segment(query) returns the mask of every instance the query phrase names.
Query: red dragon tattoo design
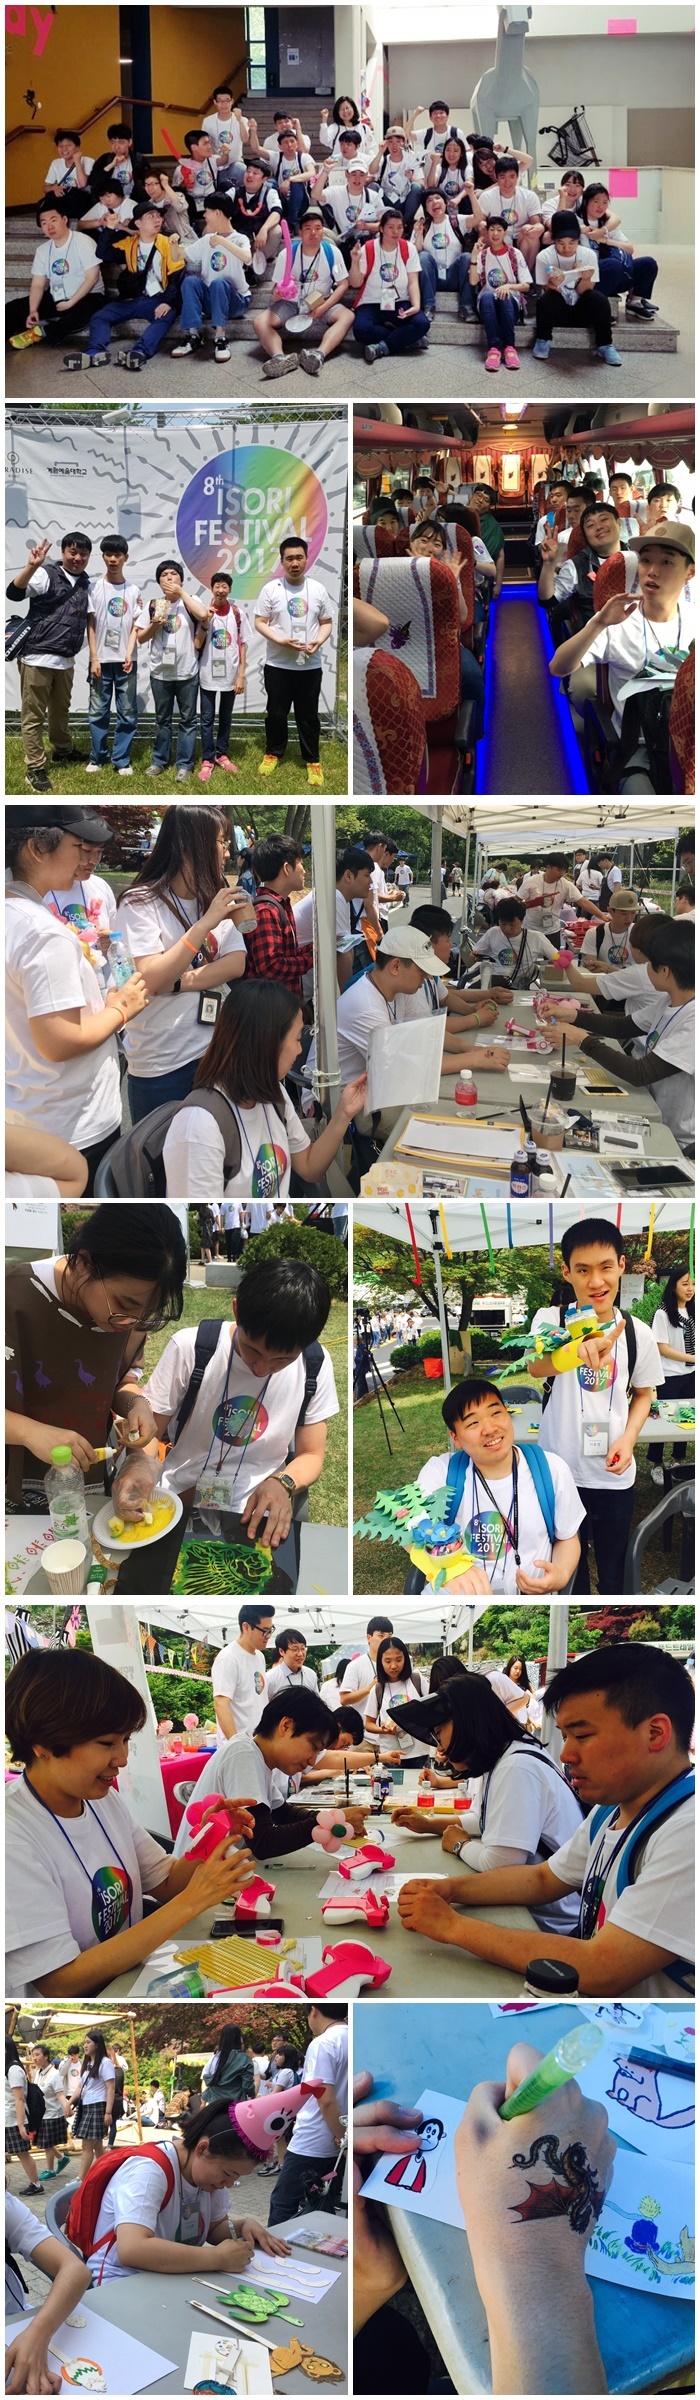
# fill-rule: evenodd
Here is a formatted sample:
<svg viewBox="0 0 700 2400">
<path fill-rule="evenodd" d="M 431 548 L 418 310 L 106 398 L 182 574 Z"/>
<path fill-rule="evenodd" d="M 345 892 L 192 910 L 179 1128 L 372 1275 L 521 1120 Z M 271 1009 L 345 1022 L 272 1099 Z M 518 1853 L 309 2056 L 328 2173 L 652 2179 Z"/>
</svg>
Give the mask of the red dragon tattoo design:
<svg viewBox="0 0 700 2400">
<path fill-rule="evenodd" d="M 529 2183 L 527 2200 L 512 2206 L 511 2212 L 523 2222 L 568 2215 L 572 2230 L 579 2234 L 587 2232 L 592 2217 L 597 2219 L 601 2212 L 605 2194 L 599 2188 L 597 2176 L 590 2166 L 583 2145 L 575 2141 L 561 2151 L 555 2134 L 543 2134 L 534 2141 L 528 2154 L 514 2154 L 512 2165 L 514 2169 L 527 2170 L 542 2160 L 553 2170 L 552 2181 L 540 2184 Z"/>
</svg>

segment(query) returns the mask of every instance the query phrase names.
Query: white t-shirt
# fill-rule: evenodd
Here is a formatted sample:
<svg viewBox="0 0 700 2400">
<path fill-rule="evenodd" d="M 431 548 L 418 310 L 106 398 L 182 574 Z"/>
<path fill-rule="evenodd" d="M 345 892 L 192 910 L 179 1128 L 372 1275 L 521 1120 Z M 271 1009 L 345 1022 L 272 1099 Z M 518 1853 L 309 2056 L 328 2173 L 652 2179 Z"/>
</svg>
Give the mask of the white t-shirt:
<svg viewBox="0 0 700 2400">
<path fill-rule="evenodd" d="M 230 1504 L 238 1511 L 250 1492 L 284 1463 L 293 1440 L 304 1394 L 305 1370 L 303 1355 L 269 1378 L 252 1375 L 232 1345 L 233 1326 L 224 1320 L 216 1350 L 208 1363 L 188 1423 L 168 1455 L 164 1479 L 170 1489 L 185 1491 L 195 1482 L 211 1450 L 217 1465 L 220 1446 L 220 1418 L 223 1412 L 228 1429 L 223 1470 L 235 1478 L 235 1496 Z M 179 1331 L 171 1337 L 144 1390 L 153 1410 L 168 1417 L 171 1433 L 194 1366 L 195 1327 Z M 340 1412 L 330 1356 L 325 1350 L 316 1391 L 308 1403 L 305 1423 L 321 1423 Z M 229 1368 L 227 1404 L 224 1413 L 222 1397 Z"/>
<path fill-rule="evenodd" d="M 302 236 L 295 237 L 292 246 L 292 272 L 299 289 L 299 308 L 312 299 L 329 298 L 339 285 L 347 280 L 347 269 L 341 253 L 333 241 L 330 233 L 326 232 L 317 251 L 304 249 Z M 272 286 L 273 296 L 286 275 L 286 258 L 283 251 L 275 263 Z"/>
<path fill-rule="evenodd" d="M 234 1110 L 241 1137 L 241 1164 L 237 1173 L 224 1188 L 225 1140 L 213 1118 L 193 1100 L 174 1120 L 164 1145 L 163 1152 L 168 1197 L 209 1198 L 224 1191 L 249 1196 L 271 1188 L 282 1197 L 288 1193 L 292 1158 L 309 1147 L 309 1132 L 297 1115 L 283 1086 L 279 1088 L 284 1120 L 266 1103 Z"/>
<path fill-rule="evenodd" d="M 483 1823 L 479 1845 L 466 1836 L 460 1854 L 464 1862 L 482 1872 L 499 1863 L 492 1856 L 494 1849 L 525 1852 L 524 1864 L 540 1863 L 549 1850 L 569 1840 L 582 1821 L 578 1801 L 563 1776 L 555 1771 L 547 1755 L 533 1746 L 516 1741 L 509 1745 L 490 1774 L 480 1777 L 468 1824 L 475 1836 Z M 578 1901 L 573 1899 L 547 1904 L 531 1911 L 540 1927 L 560 1934 L 575 1931 L 578 1918 Z"/>
<path fill-rule="evenodd" d="M 673 1324 L 664 1308 L 657 1309 L 653 1318 L 652 1333 L 657 1342 L 667 1345 L 677 1353 L 677 1359 L 663 1358 L 664 1372 L 667 1381 L 672 1382 L 679 1374 L 683 1375 L 690 1371 L 687 1361 L 683 1329 L 684 1323 L 690 1327 L 691 1334 L 690 1353 L 694 1355 L 694 1333 L 692 1320 L 687 1309 L 679 1304 L 679 1314 L 681 1322 L 677 1325 Z"/>
<path fill-rule="evenodd" d="M 527 987 L 530 983 L 538 964 L 555 957 L 554 947 L 544 934 L 534 929 L 529 930 L 526 919 L 512 941 L 500 925 L 493 926 L 473 944 L 474 954 L 492 959 L 509 978 L 513 974 L 520 949 L 521 934 L 525 931 L 525 944 L 514 988 Z"/>
<path fill-rule="evenodd" d="M 75 666 L 75 654 L 44 652 L 34 653 L 30 647 L 24 655 L 24 664 L 50 668 L 56 671 L 73 671 Z M 50 590 L 50 579 L 45 567 L 41 566 L 34 571 L 26 587 L 27 595 L 41 596 Z M 78 578 L 70 574 L 60 561 L 60 570 L 71 591 L 75 588 Z"/>
<path fill-rule="evenodd" d="M 175 188 L 183 188 L 201 209 L 216 190 L 217 178 L 217 167 L 215 158 L 210 157 L 198 161 L 188 155 L 182 159 L 174 169 L 172 181 Z"/>
<path fill-rule="evenodd" d="M 45 2223 L 37 2219 L 30 2208 L 15 2194 L 8 2189 L 5 2194 L 5 2236 L 11 2255 L 29 2261 L 49 2237 Z M 33 2306 L 33 2297 L 26 2293 L 12 2269 L 6 2261 L 5 2272 L 5 2304 L 8 2317 L 15 2317 L 29 2312 Z M 6 2123 L 15 2123 L 14 2112 L 11 2119 L 6 2117 Z"/>
<path fill-rule="evenodd" d="M 600 925 L 592 924 L 584 937 L 580 953 L 582 964 L 586 960 L 605 960 L 611 969 L 626 966 L 629 962 L 629 927 L 617 934 L 611 924 Z M 601 939 L 597 944 L 597 937 L 600 933 Z"/>
<path fill-rule="evenodd" d="M 51 919 L 43 903 L 21 886 L 11 886 L 6 893 L 6 1084 L 9 1121 L 28 1122 L 60 1136 L 77 1147 L 94 1144 L 119 1129 L 121 1118 L 119 1055 L 114 1035 L 96 1048 L 59 1064 L 44 1059 L 34 1043 L 29 1019 L 78 1008 L 88 1017 L 102 1011 L 104 1002 L 98 979 L 68 925 Z"/>
<path fill-rule="evenodd" d="M 226 278 L 233 286 L 236 292 L 247 300 L 250 294 L 244 271 L 245 266 L 250 264 L 250 244 L 247 236 L 239 233 L 234 238 L 206 233 L 198 240 L 190 242 L 182 238 L 181 244 L 187 263 L 187 271 L 201 278 L 208 287 L 215 279 Z"/>
<path fill-rule="evenodd" d="M 238 605 L 239 627 L 233 607 L 216 615 L 206 632 L 202 649 L 199 653 L 199 671 L 200 689 L 216 691 L 233 689 L 237 678 L 241 651 L 247 648 L 252 639 L 252 629 L 245 611 Z"/>
<path fill-rule="evenodd" d="M 420 256 L 413 241 L 407 240 L 407 254 L 404 260 L 399 244 L 393 251 L 382 247 L 379 235 L 374 242 L 374 260 L 369 274 L 366 245 L 362 249 L 361 264 L 362 272 L 366 279 L 359 296 L 363 305 L 379 305 L 387 295 L 394 295 L 394 307 L 409 300 L 409 276 L 420 272 Z M 384 178 L 385 207 L 389 197 Z"/>
<path fill-rule="evenodd" d="M 339 995 L 337 1010 L 339 1064 L 342 1085 L 366 1072 L 371 1034 L 377 1028 L 385 1030 L 389 1024 L 402 1022 L 406 1016 L 406 996 L 400 992 L 389 1004 L 368 976 L 364 976 Z"/>
<path fill-rule="evenodd" d="M 415 151 L 405 147 L 400 161 L 395 161 L 385 154 L 385 162 L 380 171 L 380 182 L 384 208 L 391 206 L 399 209 L 413 185 L 422 185 L 424 181 L 423 170 Z"/>
<path fill-rule="evenodd" d="M 222 120 L 215 111 L 202 119 L 201 131 L 209 137 L 217 152 L 224 146 L 228 151 L 228 159 L 224 163 L 228 165 L 241 163 L 243 158 L 243 148 L 240 119 L 233 114 Z"/>
<path fill-rule="evenodd" d="M 52 161 L 45 178 L 45 184 L 58 187 L 62 192 L 72 189 L 85 188 L 78 185 L 76 167 L 75 163 L 69 163 L 59 154 Z M 95 163 L 91 157 L 80 154 L 80 163 L 89 178 Z"/>
<path fill-rule="evenodd" d="M 132 1074 L 139 1076 L 158 1076 L 200 1057 L 210 1044 L 212 1027 L 198 1022 L 200 991 L 181 991 L 154 995 L 140 1017 L 133 1019 L 125 1030 L 124 1045 Z M 123 937 L 135 961 L 169 951 L 182 937 L 182 918 L 192 925 L 201 913 L 198 903 L 177 895 L 177 916 L 166 899 L 143 887 L 143 895 L 126 897 L 118 904 L 115 931 Z M 234 953 L 244 951 L 243 936 L 231 921 L 223 920 L 211 938 L 216 942 L 222 963 L 222 986 L 226 986 L 226 965 Z"/>
<path fill-rule="evenodd" d="M 151 675 L 171 682 L 197 675 L 197 656 L 194 645 L 194 625 L 181 598 L 168 606 L 167 617 L 151 639 L 146 653 L 149 663 Z M 145 630 L 151 623 L 150 603 L 142 608 L 139 618 L 139 630 Z"/>
<path fill-rule="evenodd" d="M 239 1640 L 234 1640 L 223 1647 L 216 1657 L 212 1671 L 212 1692 L 215 1698 L 226 1699 L 230 1704 L 237 1733 L 248 1736 L 254 1732 L 265 1705 L 266 1693 L 266 1677 L 263 1651 L 250 1653 L 243 1649 Z M 231 1739 L 217 1723 L 217 1753 L 223 1750 Z M 260 1759 L 260 1754 L 256 1749 L 255 1758 Z M 199 1798 L 199 1782 L 196 1793 Z"/>
<path fill-rule="evenodd" d="M 542 931 L 554 930 L 558 935 L 561 910 L 563 905 L 577 907 L 579 898 L 576 887 L 566 875 L 560 873 L 555 883 L 545 884 L 543 874 L 534 873 L 524 877 L 520 887 L 519 896 L 526 909 L 526 925 Z"/>
<path fill-rule="evenodd" d="M 308 1689 L 318 1696 L 319 1686 L 315 1671 L 305 1665 L 293 1672 L 282 1658 L 269 1671 L 266 1682 L 266 1701 L 272 1699 L 281 1691 L 288 1689 Z"/>
<path fill-rule="evenodd" d="M 316 640 L 322 623 L 332 618 L 331 603 L 325 585 L 313 578 L 305 576 L 302 584 L 293 587 L 283 574 L 267 581 L 259 594 L 255 614 L 288 639 L 288 646 L 265 639 L 265 664 L 299 672 L 316 671 L 321 664 L 322 654 L 315 652 L 309 657 L 299 644 Z"/>
<path fill-rule="evenodd" d="M 227 2222 L 231 2196 L 227 2189 L 210 2191 L 193 2185 L 184 2176 L 172 2141 L 164 2140 L 160 2144 L 174 2171 L 174 2188 L 168 2200 L 166 2173 L 155 2161 L 132 2158 L 119 2167 L 106 2188 L 95 2227 L 95 2243 L 124 2224 L 136 2224 L 161 2239 L 201 2246 L 220 2222 Z M 137 2271 L 120 2263 L 116 2241 L 107 2250 L 97 2250 L 91 2262 L 92 2281 L 96 2286 Z"/>
<path fill-rule="evenodd" d="M 337 228 L 342 237 L 355 232 L 359 233 L 369 224 L 377 223 L 385 205 L 382 194 L 377 184 L 369 184 L 359 193 L 351 193 L 342 185 L 332 185 L 326 189 L 325 199 L 333 214 Z"/>
<path fill-rule="evenodd" d="M 44 2123 L 49 2124 L 59 2118 L 65 2125 L 65 2114 L 63 2105 L 64 2097 L 63 2083 L 57 2068 L 53 2064 L 37 2072 L 34 2078 L 44 2096 L 45 2107 L 44 2112 Z"/>
<path fill-rule="evenodd" d="M 251 1730 L 244 1730 L 229 1739 L 219 1734 L 220 1746 L 209 1759 L 197 1782 L 195 1796 L 197 1800 L 206 1800 L 218 1795 L 224 1798 L 248 1800 L 255 1806 L 260 1805 L 271 1808 L 276 1804 L 275 1781 L 276 1770 L 268 1768 Z M 192 1831 L 184 1814 L 176 1838 L 174 1853 L 178 1857 L 187 1854 L 192 1842 Z M 237 1722 L 240 1714 L 240 1701 L 235 1710 Z M 258 1712 L 258 1719 L 264 1705 L 264 1694 Z"/>
<path fill-rule="evenodd" d="M 646 1031 L 651 1030 L 665 1011 L 666 1001 L 655 989 L 649 979 L 646 963 L 638 963 L 629 958 L 623 967 L 600 976 L 597 980 L 597 993 L 615 1002 L 623 998 L 625 1011 L 639 1027 Z"/>
<path fill-rule="evenodd" d="M 125 196 L 114 209 L 108 211 L 104 199 L 97 199 L 92 207 L 85 209 L 80 220 L 82 226 L 95 223 L 102 227 L 104 220 L 109 226 L 120 227 L 130 224 L 133 218 L 134 201 Z M 154 201 L 151 205 L 163 209 L 168 203 Z"/>
<path fill-rule="evenodd" d="M 372 1682 L 372 1689 L 361 1698 L 357 1697 L 364 1686 L 371 1682 L 375 1675 L 375 1667 L 368 1653 L 354 1656 L 349 1662 L 340 1691 L 339 1702 L 334 1704 L 352 1705 L 358 1709 L 364 1722 L 369 1707 L 373 1713 L 376 1700 L 376 1692 Z"/>
<path fill-rule="evenodd" d="M 610 1921 L 642 1940 L 648 1941 L 689 1962 L 694 1958 L 693 1878 L 694 1874 L 694 1797 L 687 1799 L 662 1826 L 650 1833 L 633 1883 L 617 1896 L 618 1857 L 604 1886 L 597 1928 Z M 593 1840 L 591 1816 L 587 1818 L 549 1861 L 553 1875 L 581 1892 L 592 1857 L 600 1852 L 599 1871 L 603 1871 L 620 1836 L 615 1819 Z M 678 1998 L 678 1986 L 664 1969 L 628 1988 L 628 1997 Z"/>
<path fill-rule="evenodd" d="M 79 2097 L 82 2105 L 92 2107 L 106 2103 L 110 2096 L 109 2087 L 116 2083 L 114 2063 L 106 2056 L 94 2070 L 89 2067 L 81 2077 Z"/>
<path fill-rule="evenodd" d="M 531 284 L 532 280 L 531 272 L 522 254 L 510 245 L 511 255 L 506 251 L 495 252 L 489 245 L 480 256 L 480 263 L 483 268 L 483 287 L 491 291 L 497 299 L 501 285 L 512 285 L 514 281 L 523 288 Z"/>
<path fill-rule="evenodd" d="M 61 2076 L 64 2093 L 69 2102 L 74 2106 L 80 2095 L 81 2074 L 79 2058 L 66 2055 L 59 2063 L 59 2072 Z"/>
<path fill-rule="evenodd" d="M 14 2090 L 26 2098 L 28 2086 L 28 2079 L 21 2065 L 10 2065 L 5 2077 L 5 2127 L 14 2127 L 17 2123 L 16 2111 L 12 2094 Z"/>
<path fill-rule="evenodd" d="M 385 1686 L 384 1695 L 376 1720 L 380 1730 L 378 1735 L 372 1734 L 371 1739 L 378 1742 L 378 1752 L 380 1758 L 399 1748 L 403 1760 L 408 1764 L 412 1759 L 425 1755 L 426 1743 L 417 1738 L 413 1732 L 406 1730 L 402 1732 L 388 1713 L 389 1707 L 400 1707 L 426 1695 L 428 1688 L 428 1680 L 419 1669 L 414 1669 L 414 1681 L 400 1676 L 393 1684 Z M 368 1711 L 372 1717 L 376 1715 L 378 1702 L 378 1688 L 372 1696 L 372 1704 Z"/>
<path fill-rule="evenodd" d="M 40 243 L 35 251 L 32 263 L 31 276 L 44 278 L 54 302 L 73 300 L 83 284 L 88 273 L 97 266 L 95 245 L 90 236 L 68 228 L 65 236 L 58 241 L 48 240 Z M 104 290 L 99 272 L 92 286 L 93 295 Z"/>
<path fill-rule="evenodd" d="M 592 275 L 593 286 L 599 282 L 599 270 L 596 252 L 588 243 L 579 242 L 573 257 L 567 257 L 557 251 L 556 245 L 552 242 L 541 249 L 535 263 L 535 281 L 538 286 L 546 286 L 550 272 L 562 273 L 564 283 L 557 288 L 558 296 L 567 300 L 567 305 L 575 303 L 577 296 L 577 278 L 583 271 Z"/>
<path fill-rule="evenodd" d="M 489 1504 L 481 1482 L 476 1486 L 473 1467 L 469 1461 L 462 1498 L 455 1518 L 474 1561 L 486 1569 L 494 1591 L 517 1592 L 517 1569 L 513 1547 L 506 1543 L 502 1519 Z M 548 1561 L 552 1555 L 552 1547 L 524 1449 L 518 1451 L 519 1556 L 525 1572 L 533 1574 L 535 1560 Z M 555 1498 L 555 1540 L 566 1540 L 575 1534 L 585 1513 L 570 1472 L 561 1454 L 549 1457 Z M 426 1496 L 446 1485 L 450 1453 L 429 1459 L 416 1480 Z M 487 1480 L 504 1515 L 512 1522 L 513 1479 L 510 1470 L 506 1477 L 490 1475 Z"/>
<path fill-rule="evenodd" d="M 423 143 L 423 156 L 429 162 L 436 152 L 441 156 L 448 141 L 455 139 L 461 141 L 466 150 L 471 138 L 460 125 L 450 123 L 444 133 L 436 131 L 431 121 L 429 130 Z"/>
<path fill-rule="evenodd" d="M 86 936 L 112 932 L 116 915 L 116 898 L 110 885 L 102 877 L 91 875 L 82 880 L 77 878 L 68 891 L 53 890 L 46 895 L 44 905 L 53 917 L 62 919 Z"/>
<path fill-rule="evenodd" d="M 430 218 L 426 220 L 421 256 L 427 252 L 436 259 L 439 282 L 445 276 L 449 267 L 465 253 L 454 226 L 463 234 L 468 228 L 468 217 L 458 214 L 451 220 L 448 216 L 438 224 Z"/>
<path fill-rule="evenodd" d="M 127 1926 L 142 1922 L 142 1892 L 156 1893 L 169 1874 L 170 1858 L 135 1820 L 123 1799 L 112 1791 L 97 1803 L 86 1804 L 80 1817 L 58 1820 L 44 1807 L 22 1778 L 9 1787 L 6 1805 L 6 1987 L 17 1997 L 40 1995 L 42 1975 L 50 1975 Z"/>
<path fill-rule="evenodd" d="M 322 2080 L 326 2086 L 333 2086 L 339 2115 L 346 2116 L 348 2101 L 348 2056 L 349 2032 L 347 2023 L 335 2022 L 327 2025 L 322 2033 L 312 2040 L 306 2052 L 304 2063 L 304 2080 L 309 2081 Z M 307 2157 L 329 2157 L 333 2151 L 333 2140 L 317 2099 L 311 2096 L 299 2109 L 289 2146 L 290 2150 Z"/>
<path fill-rule="evenodd" d="M 646 1038 L 646 1051 L 655 1050 L 660 1058 L 672 1064 L 680 1071 L 673 1077 L 654 1083 L 649 1087 L 662 1117 L 681 1147 L 689 1145 L 694 1139 L 694 1019 L 695 1003 L 693 999 L 679 1006 L 670 1003 Z"/>
<path fill-rule="evenodd" d="M 606 1468 L 606 1454 L 588 1455 L 583 1449 L 583 1428 L 589 1421 L 605 1427 L 610 1451 L 622 1435 L 628 1420 L 627 1390 L 629 1381 L 627 1338 L 623 1330 L 612 1355 L 598 1371 L 584 1365 L 569 1371 L 556 1373 L 538 1436 L 540 1445 L 557 1458 L 566 1460 L 578 1488 L 628 1489 L 636 1479 L 636 1460 L 614 1478 Z M 637 1352 L 632 1381 L 633 1390 L 664 1385 L 664 1369 L 653 1334 L 642 1321 L 634 1317 Z M 615 1309 L 616 1322 L 620 1321 L 620 1311 Z"/>
<path fill-rule="evenodd" d="M 656 657 L 662 648 L 688 650 L 694 639 L 694 601 L 685 590 L 671 621 L 655 622 L 639 609 L 622 623 L 604 627 L 593 636 L 584 656 L 583 663 L 598 659 L 607 661 L 614 721 L 617 731 L 621 730 L 624 700 L 621 696 L 626 685 L 637 682 L 644 674 L 646 660 Z M 644 687 L 654 689 L 658 678 L 654 673 Z"/>
<path fill-rule="evenodd" d="M 510 231 L 517 233 L 522 224 L 542 217 L 542 203 L 537 193 L 519 181 L 512 195 L 506 196 L 502 194 L 497 184 L 478 194 L 480 212 L 488 219 L 502 218 Z"/>
<path fill-rule="evenodd" d="M 95 619 L 95 633 L 99 660 L 108 664 L 122 664 L 135 618 L 139 619 L 143 608 L 142 596 L 137 584 L 129 581 L 116 585 L 110 584 L 105 576 L 90 581 L 89 612 Z"/>
</svg>

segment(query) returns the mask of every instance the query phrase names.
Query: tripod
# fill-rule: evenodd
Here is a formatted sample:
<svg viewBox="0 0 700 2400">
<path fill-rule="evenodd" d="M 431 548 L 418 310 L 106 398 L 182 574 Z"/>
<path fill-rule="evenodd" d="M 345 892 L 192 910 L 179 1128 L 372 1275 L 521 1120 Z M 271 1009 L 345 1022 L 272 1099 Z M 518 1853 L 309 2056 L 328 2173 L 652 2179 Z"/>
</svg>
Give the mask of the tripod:
<svg viewBox="0 0 700 2400">
<path fill-rule="evenodd" d="M 377 1400 L 380 1418 L 389 1454 L 393 1455 L 382 1399 L 382 1392 L 403 1433 L 405 1429 L 387 1383 L 373 1356 L 370 1342 L 365 1327 L 360 1323 L 357 1328 L 360 1351 L 355 1372 L 365 1380 L 369 1377 L 373 1393 Z"/>
</svg>

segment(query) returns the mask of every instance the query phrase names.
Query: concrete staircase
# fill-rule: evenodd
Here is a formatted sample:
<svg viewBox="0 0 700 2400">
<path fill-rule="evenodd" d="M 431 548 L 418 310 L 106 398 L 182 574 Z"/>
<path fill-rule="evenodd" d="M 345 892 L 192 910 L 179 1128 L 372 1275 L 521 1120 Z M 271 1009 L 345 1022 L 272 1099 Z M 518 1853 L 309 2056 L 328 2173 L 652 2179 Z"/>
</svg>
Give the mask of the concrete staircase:
<svg viewBox="0 0 700 2400">
<path fill-rule="evenodd" d="M 611 300 L 614 340 L 622 355 L 631 352 L 676 353 L 680 331 L 660 315 L 646 321 L 626 318 L 623 301 Z M 39 238 L 33 215 L 7 217 L 5 223 L 6 255 L 6 289 L 8 299 L 28 291 L 31 263 Z M 458 321 L 456 295 L 438 295 L 430 340 L 432 349 L 445 348 L 484 352 L 484 337 L 479 323 Z M 592 337 L 585 327 L 563 327 L 556 330 L 554 350 L 589 351 Z M 516 346 L 519 352 L 530 351 L 536 337 L 534 313 L 526 317 L 516 331 Z M 249 317 L 237 320 L 229 330 L 229 342 L 252 342 Z M 253 305 L 259 309 L 267 305 L 271 296 L 271 278 L 265 278 L 254 287 Z M 266 128 L 260 120 L 260 139 L 272 128 L 272 103 L 265 102 L 271 121 Z M 119 340 L 132 336 L 131 321 L 119 328 Z M 77 346 L 73 336 L 69 346 Z M 134 322 L 133 334 L 139 330 Z"/>
</svg>

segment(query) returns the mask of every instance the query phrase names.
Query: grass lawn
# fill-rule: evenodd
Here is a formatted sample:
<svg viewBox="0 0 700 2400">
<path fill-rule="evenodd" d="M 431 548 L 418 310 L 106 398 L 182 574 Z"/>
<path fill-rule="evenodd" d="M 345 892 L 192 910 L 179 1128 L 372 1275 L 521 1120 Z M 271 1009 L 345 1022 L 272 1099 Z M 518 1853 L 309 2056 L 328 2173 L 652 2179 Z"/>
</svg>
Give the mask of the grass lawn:
<svg viewBox="0 0 700 2400">
<path fill-rule="evenodd" d="M 342 1302 L 334 1299 L 322 1339 L 332 1359 L 341 1414 L 329 1421 L 326 1459 L 322 1476 L 309 1495 L 311 1521 L 343 1526 L 347 1524 L 347 1354 L 348 1350 L 347 1311 Z M 202 1318 L 231 1318 L 231 1293 L 220 1289 L 186 1285 L 180 1327 L 197 1325 Z M 148 1336 L 145 1348 L 145 1377 L 152 1372 L 174 1330 L 174 1326 Z"/>
<path fill-rule="evenodd" d="M 152 755 L 152 737 L 136 737 L 132 758 L 134 777 L 122 779 L 109 765 L 97 775 L 86 776 L 84 766 L 48 766 L 52 787 L 58 792 L 95 799 L 108 793 L 124 801 L 151 798 L 156 801 L 163 795 L 208 792 L 215 797 L 232 801 L 238 789 L 244 796 L 274 797 L 311 791 L 305 766 L 302 762 L 293 729 L 286 759 L 273 775 L 261 779 L 258 769 L 266 748 L 262 731 L 241 736 L 234 723 L 232 753 L 239 772 L 236 777 L 217 769 L 206 786 L 198 780 L 199 757 L 189 781 L 179 784 L 174 768 L 154 779 L 145 774 Z M 322 734 L 320 755 L 326 794 L 348 796 L 348 755 L 345 741 L 327 738 Z M 10 733 L 5 741 L 7 794 L 24 794 L 29 788 L 25 778 L 23 746 L 20 735 Z M 88 732 L 77 728 L 76 741 L 89 757 Z"/>
<path fill-rule="evenodd" d="M 384 1401 L 393 1456 L 389 1457 L 375 1399 L 356 1405 L 353 1418 L 354 1462 L 353 1520 L 357 1521 L 373 1504 L 379 1486 L 391 1488 L 412 1480 L 430 1455 L 439 1455 L 449 1444 L 441 1413 L 444 1384 L 426 1381 L 422 1367 L 397 1376 L 390 1388 L 404 1427 L 403 1435 Z M 373 1595 L 402 1593 L 409 1562 L 407 1551 L 393 1542 L 363 1539 L 354 1542 L 354 1591 Z M 650 1598 L 671 1573 L 679 1569 L 680 1533 L 676 1525 L 671 1554 L 663 1553 L 661 1528 L 644 1552 L 643 1589 Z M 663 1494 L 651 1479 L 646 1446 L 637 1449 L 634 1526 L 650 1513 Z M 591 1551 L 591 1586 L 598 1590 Z"/>
</svg>

